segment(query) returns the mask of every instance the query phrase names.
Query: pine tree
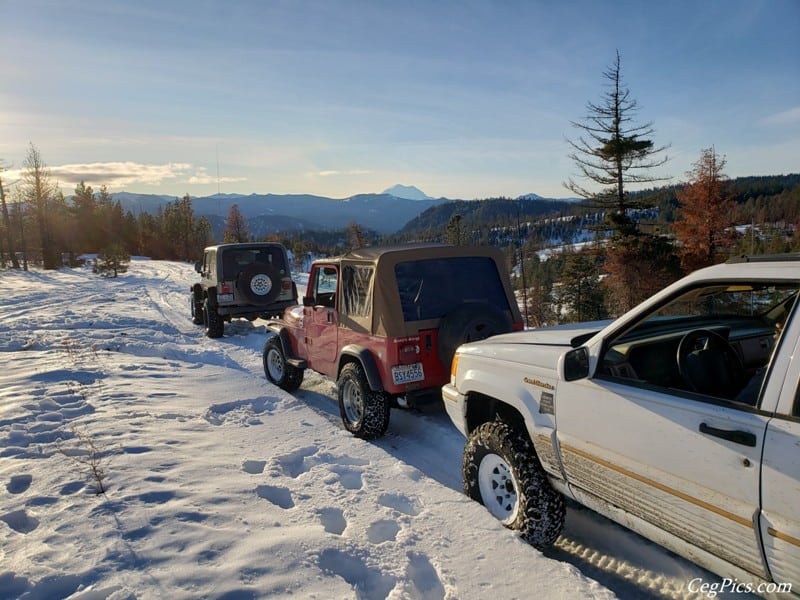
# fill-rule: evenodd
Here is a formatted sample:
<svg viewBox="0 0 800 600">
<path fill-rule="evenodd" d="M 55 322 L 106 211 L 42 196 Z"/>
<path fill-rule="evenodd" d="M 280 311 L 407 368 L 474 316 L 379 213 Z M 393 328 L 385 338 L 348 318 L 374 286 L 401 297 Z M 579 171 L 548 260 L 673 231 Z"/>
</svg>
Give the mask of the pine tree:
<svg viewBox="0 0 800 600">
<path fill-rule="evenodd" d="M 102 246 L 98 238 L 97 215 L 97 205 L 92 187 L 81 181 L 76 187 L 72 199 L 72 208 L 75 238 L 79 240 L 78 245 L 83 252 L 92 253 L 99 252 Z"/>
<path fill-rule="evenodd" d="M 656 146 L 652 139 L 654 130 L 651 122 L 636 126 L 633 121 L 638 109 L 637 103 L 630 95 L 622 80 L 620 55 L 617 51 L 615 62 L 603 73 L 610 89 L 604 94 L 601 104 L 587 103 L 588 113 L 581 124 L 573 121 L 572 125 L 582 130 L 584 134 L 574 141 L 568 141 L 573 150 L 568 156 L 576 165 L 581 177 L 604 187 L 599 191 L 591 191 L 571 179 L 564 185 L 580 197 L 590 200 L 598 207 L 608 211 L 609 224 L 620 234 L 626 235 L 635 231 L 635 225 L 629 214 L 629 210 L 650 206 L 639 198 L 631 197 L 626 186 L 664 180 L 669 178 L 651 175 L 651 170 L 665 164 L 669 158 L 659 156 L 667 146 Z"/>
<path fill-rule="evenodd" d="M 38 233 L 42 264 L 45 269 L 55 269 L 61 264 L 56 252 L 52 231 L 52 217 L 50 207 L 55 191 L 55 187 L 50 181 L 50 173 L 38 149 L 31 143 L 27 155 L 23 162 L 23 193 L 34 214 Z"/>
<path fill-rule="evenodd" d="M 223 235 L 223 241 L 227 243 L 240 243 L 247 242 L 250 236 L 244 216 L 241 213 L 237 204 L 233 204 L 229 210 Z"/>
<path fill-rule="evenodd" d="M 93 268 L 93 272 L 99 274 L 104 277 L 112 277 L 116 278 L 118 274 L 127 272 L 128 267 L 130 260 L 130 256 L 120 244 L 113 244 L 98 255 Z"/>
<path fill-rule="evenodd" d="M 15 240 L 14 230 L 7 205 L 5 188 L 1 177 L 0 179 L 0 211 L 2 214 L 2 227 L 3 235 L 9 256 L 12 268 L 19 269 L 20 265 L 16 254 L 17 248 Z M 0 171 L 6 170 L 3 167 Z"/>
<path fill-rule="evenodd" d="M 368 246 L 368 241 L 361 225 L 354 221 L 352 221 L 347 226 L 347 233 L 350 246 L 351 249 L 356 249 Z"/>
<path fill-rule="evenodd" d="M 587 253 L 567 254 L 558 288 L 557 299 L 564 321 L 569 322 L 604 319 L 607 315 L 604 305 L 604 292 L 600 282 L 600 265 L 596 257 Z"/>
<path fill-rule="evenodd" d="M 450 218 L 445 230 L 445 239 L 446 243 L 457 246 L 461 246 L 463 242 L 462 221 L 462 216 L 456 212 Z"/>
<path fill-rule="evenodd" d="M 700 159 L 694 163 L 693 169 L 686 173 L 689 181 L 683 189 L 676 190 L 676 196 L 680 207 L 677 220 L 672 225 L 680 247 L 681 267 L 687 272 L 714 264 L 727 257 L 726 249 L 734 243 L 734 237 L 730 228 L 733 224 L 731 217 L 735 205 L 723 170 L 726 163 L 725 157 L 718 155 L 713 147 L 702 150 Z"/>
</svg>

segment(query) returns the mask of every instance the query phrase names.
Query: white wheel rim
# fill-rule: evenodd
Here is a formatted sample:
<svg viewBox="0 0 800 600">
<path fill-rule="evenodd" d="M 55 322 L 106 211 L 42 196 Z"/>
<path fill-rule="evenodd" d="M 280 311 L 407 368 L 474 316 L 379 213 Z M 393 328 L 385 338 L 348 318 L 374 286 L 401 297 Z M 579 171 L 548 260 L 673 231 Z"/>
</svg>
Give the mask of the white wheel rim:
<svg viewBox="0 0 800 600">
<path fill-rule="evenodd" d="M 488 454 L 480 462 L 478 473 L 478 480 L 480 492 L 483 503 L 492 515 L 504 524 L 510 524 L 516 519 L 519 508 L 519 501 L 516 484 L 510 467 L 506 461 L 496 454 Z"/>
<path fill-rule="evenodd" d="M 265 296 L 271 291 L 272 285 L 271 279 L 265 274 L 257 274 L 251 279 L 250 286 L 252 291 L 259 296 Z"/>
<path fill-rule="evenodd" d="M 361 421 L 363 413 L 364 405 L 363 399 L 361 391 L 357 385 L 350 381 L 346 381 L 343 386 L 342 393 L 342 402 L 345 414 L 348 421 L 351 425 L 355 426 Z"/>
<path fill-rule="evenodd" d="M 270 375 L 275 381 L 279 381 L 282 379 L 284 371 L 284 362 L 280 352 L 273 348 L 268 351 L 267 358 L 267 367 Z"/>
</svg>

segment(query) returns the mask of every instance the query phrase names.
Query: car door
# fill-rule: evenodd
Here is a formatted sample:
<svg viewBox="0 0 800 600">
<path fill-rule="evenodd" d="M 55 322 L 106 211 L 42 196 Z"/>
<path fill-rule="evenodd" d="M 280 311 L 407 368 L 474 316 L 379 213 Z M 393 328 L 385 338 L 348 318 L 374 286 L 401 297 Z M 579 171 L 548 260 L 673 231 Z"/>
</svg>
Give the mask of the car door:
<svg viewBox="0 0 800 600">
<path fill-rule="evenodd" d="M 335 265 L 329 265 L 323 264 L 315 266 L 310 275 L 309 283 L 311 300 L 311 306 L 304 306 L 304 316 L 305 338 L 309 365 L 315 370 L 330 376 L 336 376 L 337 343 L 339 319 L 337 310 L 338 296 L 339 268 Z"/>
<path fill-rule="evenodd" d="M 774 365 L 764 395 L 779 397 L 778 408 L 768 427 L 764 444 L 762 472 L 762 507 L 760 522 L 764 551 L 773 580 L 780 584 L 792 584 L 794 589 L 800 588 L 800 479 L 800 353 L 800 322 L 795 321 L 787 331 L 786 342 L 788 347 L 780 353 L 781 360 Z M 788 345 L 788 340 L 796 340 L 792 346 Z"/>
<path fill-rule="evenodd" d="M 597 378 L 558 384 L 556 414 L 558 442 L 567 479 L 576 496 L 599 499 L 613 512 L 619 509 L 644 521 L 662 531 L 675 536 L 760 576 L 765 576 L 754 521 L 759 504 L 759 465 L 768 415 L 754 410 L 747 410 L 681 397 Z M 670 546 L 666 537 L 654 541 Z"/>
<path fill-rule="evenodd" d="M 569 488 L 605 513 L 668 546 L 699 557 L 686 542 L 759 577 L 769 578 L 762 553 L 759 519 L 761 504 L 761 461 L 769 425 L 779 401 L 772 373 L 781 372 L 781 346 L 797 339 L 798 331 L 782 330 L 782 322 L 798 295 L 798 282 L 739 278 L 692 283 L 626 315 L 590 341 L 588 347 L 575 349 L 564 357 L 563 372 L 555 394 L 557 437 Z M 759 360 L 769 369 L 756 369 L 747 384 L 742 357 L 752 345 L 760 349 Z M 572 364 L 584 366 L 568 375 Z M 753 389 L 752 398 L 742 393 Z M 776 347 L 773 336 L 781 336 Z M 572 363 L 570 358 L 585 358 Z"/>
</svg>

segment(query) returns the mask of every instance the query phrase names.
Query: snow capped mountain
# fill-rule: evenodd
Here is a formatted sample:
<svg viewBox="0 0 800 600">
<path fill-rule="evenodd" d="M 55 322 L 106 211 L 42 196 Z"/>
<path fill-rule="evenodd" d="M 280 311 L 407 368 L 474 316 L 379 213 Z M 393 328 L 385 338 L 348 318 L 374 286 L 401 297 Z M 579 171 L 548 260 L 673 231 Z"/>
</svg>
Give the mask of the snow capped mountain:
<svg viewBox="0 0 800 600">
<path fill-rule="evenodd" d="M 399 198 L 414 200 L 429 200 L 433 198 L 427 195 L 415 186 L 407 186 L 398 184 L 383 191 L 382 193 Z"/>
</svg>

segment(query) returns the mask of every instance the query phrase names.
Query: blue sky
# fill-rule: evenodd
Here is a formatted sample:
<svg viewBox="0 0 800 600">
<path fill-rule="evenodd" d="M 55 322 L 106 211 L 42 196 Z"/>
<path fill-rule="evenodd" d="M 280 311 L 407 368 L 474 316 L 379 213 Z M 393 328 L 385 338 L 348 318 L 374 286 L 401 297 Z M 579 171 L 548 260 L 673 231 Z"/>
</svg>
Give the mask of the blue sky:
<svg viewBox="0 0 800 600">
<path fill-rule="evenodd" d="M 109 190 L 195 196 L 223 193 L 309 193 L 341 198 L 358 193 L 377 192 L 397 184 L 415 185 L 431 196 L 468 199 L 536 193 L 548 197 L 570 196 L 562 183 L 575 174 L 567 142 L 581 133 L 569 123 L 584 119 L 587 102 L 599 102 L 605 89 L 603 73 L 620 50 L 623 80 L 640 106 L 636 122 L 654 122 L 656 144 L 670 144 L 670 162 L 655 174 L 682 180 L 703 149 L 712 146 L 726 158 L 729 177 L 800 172 L 800 0 L 610 1 L 287 0 L 233 1 L 0 0 L 0 158 L 8 168 L 3 181 L 12 183 L 32 142 L 66 194 L 82 179 L 96 189 L 105 184 Z"/>
</svg>

